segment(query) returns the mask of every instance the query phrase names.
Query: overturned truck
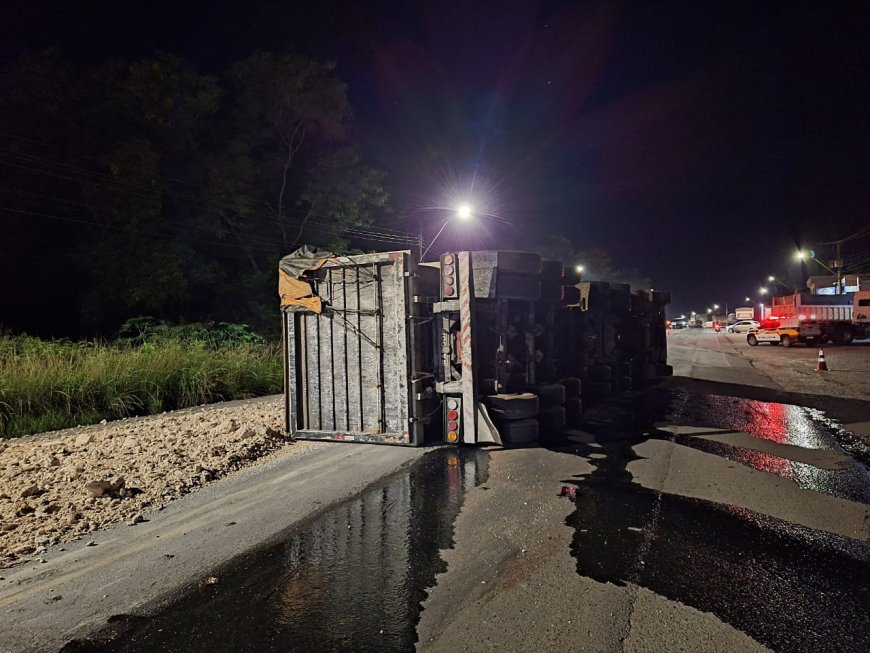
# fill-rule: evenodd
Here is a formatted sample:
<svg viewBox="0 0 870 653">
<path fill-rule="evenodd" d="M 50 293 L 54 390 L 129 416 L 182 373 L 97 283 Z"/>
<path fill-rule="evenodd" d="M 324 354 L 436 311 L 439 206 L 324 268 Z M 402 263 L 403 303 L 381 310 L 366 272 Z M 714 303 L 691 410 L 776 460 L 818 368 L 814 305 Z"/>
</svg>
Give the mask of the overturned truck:
<svg viewBox="0 0 870 653">
<path fill-rule="evenodd" d="M 445 253 L 435 263 L 421 263 L 408 250 L 343 257 L 305 247 L 282 259 L 279 269 L 284 354 L 286 431 L 296 438 L 367 442 L 414 446 L 443 443 L 558 444 L 567 427 L 581 424 L 586 406 L 631 394 L 656 378 L 672 374 L 668 365 L 664 309 L 670 298 L 667 292 L 633 291 L 627 284 L 583 281 L 570 269 L 526 251 L 462 251 Z"/>
</svg>

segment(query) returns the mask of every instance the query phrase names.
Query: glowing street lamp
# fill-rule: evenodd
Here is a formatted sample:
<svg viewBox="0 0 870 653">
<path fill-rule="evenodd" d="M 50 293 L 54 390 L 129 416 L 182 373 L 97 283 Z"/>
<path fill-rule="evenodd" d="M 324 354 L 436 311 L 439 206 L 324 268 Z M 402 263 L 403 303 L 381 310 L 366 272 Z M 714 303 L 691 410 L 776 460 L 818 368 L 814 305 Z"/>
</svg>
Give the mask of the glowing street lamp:
<svg viewBox="0 0 870 653">
<path fill-rule="evenodd" d="M 759 292 L 761 295 L 765 295 L 768 293 L 768 289 L 765 287 L 761 287 L 760 289 L 759 287 Z"/>
<path fill-rule="evenodd" d="M 586 268 L 582 265 L 579 265 L 579 264 L 575 266 L 575 271 L 579 274 L 583 273 L 585 269 Z"/>
<path fill-rule="evenodd" d="M 749 297 L 745 297 L 745 301 L 747 302 L 751 302 L 751 298 Z"/>
<path fill-rule="evenodd" d="M 455 215 L 448 218 L 441 227 L 420 257 L 420 261 L 422 262 L 428 252 L 441 234 L 454 217 L 460 221 L 467 222 L 473 217 L 472 208 L 467 204 L 462 204 L 456 208 Z"/>
</svg>

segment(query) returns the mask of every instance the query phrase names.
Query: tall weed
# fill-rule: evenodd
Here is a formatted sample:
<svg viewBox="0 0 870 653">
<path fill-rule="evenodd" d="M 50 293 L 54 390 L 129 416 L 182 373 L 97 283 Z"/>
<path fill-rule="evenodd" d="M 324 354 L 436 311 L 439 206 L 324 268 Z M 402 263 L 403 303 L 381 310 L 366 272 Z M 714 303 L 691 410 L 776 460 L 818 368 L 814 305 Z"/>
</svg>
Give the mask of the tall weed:
<svg viewBox="0 0 870 653">
<path fill-rule="evenodd" d="M 13 437 L 41 431 L 158 412 L 218 401 L 245 398 L 280 392 L 282 385 L 282 373 L 279 348 L 263 342 L 240 325 L 228 335 L 221 335 L 221 328 L 210 325 L 189 325 L 185 327 L 168 327 L 150 322 L 137 331 L 126 334 L 113 343 L 93 342 L 47 341 L 25 336 L 0 337 L 0 437 Z"/>
</svg>

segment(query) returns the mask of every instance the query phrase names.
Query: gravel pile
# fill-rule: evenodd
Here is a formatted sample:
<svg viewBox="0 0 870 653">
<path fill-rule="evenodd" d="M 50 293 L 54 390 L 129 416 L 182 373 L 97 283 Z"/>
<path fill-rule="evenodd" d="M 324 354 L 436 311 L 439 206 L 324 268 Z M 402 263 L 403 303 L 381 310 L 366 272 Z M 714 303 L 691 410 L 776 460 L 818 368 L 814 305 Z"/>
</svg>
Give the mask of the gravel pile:
<svg viewBox="0 0 870 653">
<path fill-rule="evenodd" d="M 289 441 L 282 433 L 282 404 L 275 397 L 226 405 L 217 405 L 66 430 L 15 440 L 0 441 L 0 569 L 40 556 L 51 545 L 81 538 L 98 529 L 122 521 L 135 526 L 149 513 L 160 509 L 173 500 L 287 445 Z M 309 448 L 310 443 L 294 445 L 294 451 Z"/>
</svg>

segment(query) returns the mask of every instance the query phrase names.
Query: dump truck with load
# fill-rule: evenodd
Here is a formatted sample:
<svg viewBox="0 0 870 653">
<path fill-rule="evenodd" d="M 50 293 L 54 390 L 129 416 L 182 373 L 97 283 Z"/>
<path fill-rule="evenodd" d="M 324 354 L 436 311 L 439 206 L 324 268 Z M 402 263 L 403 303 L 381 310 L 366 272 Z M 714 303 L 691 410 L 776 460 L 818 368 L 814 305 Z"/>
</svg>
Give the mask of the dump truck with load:
<svg viewBox="0 0 870 653">
<path fill-rule="evenodd" d="M 408 250 L 342 257 L 304 247 L 283 259 L 278 269 L 283 321 L 286 430 L 296 438 L 418 445 L 441 443 L 487 443 L 517 445 L 558 441 L 567 425 L 580 422 L 584 404 L 638 388 L 657 376 L 667 375 L 664 307 L 670 299 L 667 293 L 631 292 L 628 286 L 567 278 L 559 261 L 543 261 L 536 253 L 504 251 L 461 251 L 444 253 L 436 263 L 420 263 Z"/>
<path fill-rule="evenodd" d="M 854 340 L 862 340 L 870 338 L 870 290 L 841 295 L 822 295 L 803 293 L 771 298 L 771 319 L 796 319 L 802 321 L 813 321 L 818 323 L 821 333 L 819 341 L 843 345 L 848 345 Z"/>
</svg>

